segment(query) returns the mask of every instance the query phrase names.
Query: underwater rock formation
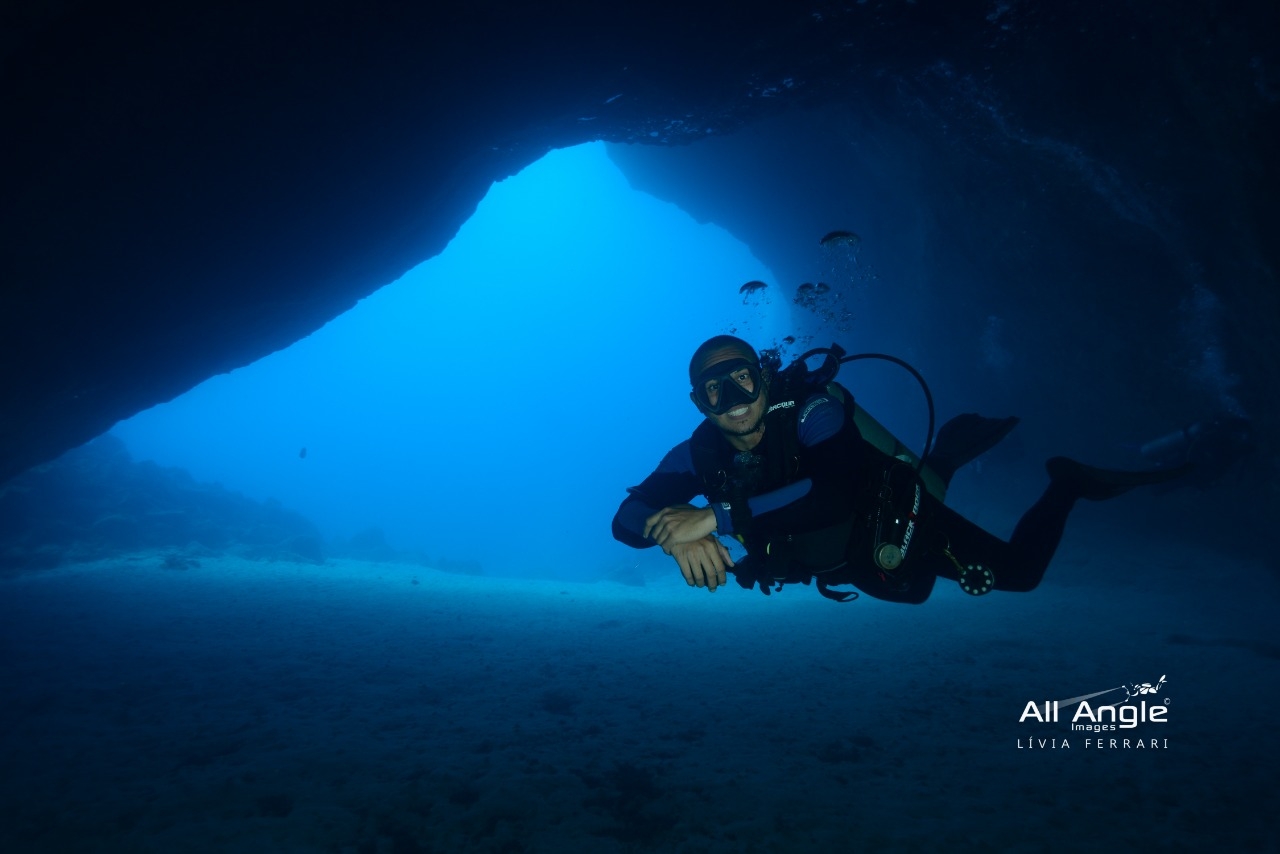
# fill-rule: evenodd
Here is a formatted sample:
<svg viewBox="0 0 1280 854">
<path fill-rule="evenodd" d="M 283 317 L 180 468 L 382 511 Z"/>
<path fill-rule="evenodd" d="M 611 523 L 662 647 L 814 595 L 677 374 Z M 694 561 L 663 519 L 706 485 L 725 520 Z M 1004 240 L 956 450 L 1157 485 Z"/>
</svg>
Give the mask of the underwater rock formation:
<svg viewBox="0 0 1280 854">
<path fill-rule="evenodd" d="M 1078 184 L 1107 199 L 1135 228 L 1160 231 L 1162 249 L 1137 261 L 1203 279 L 1223 297 L 1232 368 L 1250 389 L 1274 389 L 1277 358 L 1268 328 L 1280 314 L 1276 283 L 1278 70 L 1275 3 L 1109 4 L 1102 18 L 1096 4 L 886 3 L 683 2 L 437 3 L 378 7 L 332 0 L 309 4 L 144 3 L 126 5 L 26 4 L 8 14 L 2 73 L 6 104 L 0 354 L 0 482 L 101 433 L 117 421 L 290 344 L 442 249 L 490 186 L 553 149 L 591 140 L 683 146 L 765 118 L 831 104 L 902 127 L 921 163 L 949 151 L 962 170 L 947 176 L 958 195 L 1003 156 L 1010 138 L 1041 159 L 1018 176 L 1027 195 L 1052 207 Z M 1078 253 L 1048 219 L 1018 245 L 1048 244 L 1065 259 Z M 835 158 L 822 194 L 852 192 L 851 177 Z M 130 537 L 127 523 L 101 520 L 103 536 Z"/>
<path fill-rule="evenodd" d="M 248 559 L 320 563 L 325 562 L 323 540 L 310 521 L 272 501 L 258 502 L 214 484 L 198 483 L 183 469 L 161 467 L 149 462 L 134 462 L 120 440 L 108 434 L 66 454 L 55 462 L 35 467 L 0 486 L 0 571 L 52 568 L 63 563 L 113 558 L 132 553 L 165 553 L 157 562 L 166 569 L 185 569 L 198 565 L 199 555 L 234 554 Z"/>
</svg>

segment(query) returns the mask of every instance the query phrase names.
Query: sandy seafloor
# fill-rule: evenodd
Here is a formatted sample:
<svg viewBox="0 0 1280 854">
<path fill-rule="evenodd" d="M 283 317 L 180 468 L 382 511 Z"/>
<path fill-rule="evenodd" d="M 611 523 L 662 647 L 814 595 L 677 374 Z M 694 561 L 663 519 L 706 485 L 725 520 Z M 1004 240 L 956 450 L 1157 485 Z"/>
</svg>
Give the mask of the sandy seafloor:
<svg viewBox="0 0 1280 854">
<path fill-rule="evenodd" d="M 732 586 L 715 594 L 687 589 L 676 576 L 644 586 L 469 578 L 412 566 L 333 561 L 323 566 L 207 559 L 185 570 L 164 569 L 154 553 L 0 580 L 0 852 L 628 852 L 1277 850 L 1277 605 L 1280 585 L 1269 569 L 1207 552 L 1137 543 L 1120 548 L 1077 536 L 1065 544 L 1042 587 L 1030 595 L 995 594 L 975 600 L 944 584 L 924 607 L 828 602 L 806 587 L 768 597 Z M 1067 724 L 1018 723 L 1027 701 L 1061 699 L 1162 677 L 1168 721 L 1102 736 L 1159 741 L 1162 748 L 1090 748 Z M 1058 748 L 1029 748 L 1032 739 L 1057 739 Z"/>
</svg>

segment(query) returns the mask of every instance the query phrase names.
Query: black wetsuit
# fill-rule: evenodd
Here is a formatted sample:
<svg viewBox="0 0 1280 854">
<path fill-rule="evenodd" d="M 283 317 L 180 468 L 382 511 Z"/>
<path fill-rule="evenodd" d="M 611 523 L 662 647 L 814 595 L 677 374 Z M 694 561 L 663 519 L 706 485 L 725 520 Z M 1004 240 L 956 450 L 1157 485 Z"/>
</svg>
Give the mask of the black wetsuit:
<svg viewBox="0 0 1280 854">
<path fill-rule="evenodd" d="M 749 454 L 738 453 L 709 421 L 665 456 L 657 469 L 629 492 L 612 521 L 615 539 L 642 549 L 656 544 L 642 537 L 645 518 L 666 506 L 687 503 L 698 494 L 706 496 L 715 510 L 719 535 L 734 535 L 746 545 L 749 556 L 732 569 L 740 585 L 768 592 L 779 584 L 818 581 L 819 589 L 834 599 L 831 585 L 851 584 L 872 597 L 916 605 L 929 597 L 938 576 L 958 581 L 960 566 L 980 564 L 994 573 L 994 589 L 1023 592 L 1037 587 L 1056 549 L 1077 495 L 1055 481 L 1019 522 L 1009 543 L 983 530 L 921 489 L 916 525 L 903 563 L 893 573 L 880 569 L 872 557 L 878 544 L 876 521 L 886 471 L 893 469 L 895 481 L 915 484 L 913 471 L 863 440 L 843 402 L 822 392 L 771 407 L 761 443 Z M 735 491 L 723 485 L 727 479 L 750 501 L 723 501 Z M 913 509 L 895 498 L 899 517 Z"/>
</svg>

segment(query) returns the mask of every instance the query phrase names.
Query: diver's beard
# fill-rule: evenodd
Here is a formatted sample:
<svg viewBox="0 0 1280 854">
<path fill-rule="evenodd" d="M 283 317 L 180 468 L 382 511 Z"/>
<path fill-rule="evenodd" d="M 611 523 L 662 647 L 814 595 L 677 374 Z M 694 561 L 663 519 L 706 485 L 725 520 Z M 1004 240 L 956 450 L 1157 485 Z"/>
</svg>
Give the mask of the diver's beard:
<svg viewBox="0 0 1280 854">
<path fill-rule="evenodd" d="M 731 436 L 745 437 L 753 434 L 762 429 L 764 423 L 765 413 L 762 412 L 760 416 L 757 420 L 750 428 L 742 429 L 736 429 L 726 428 L 721 425 L 717 425 L 722 433 Z"/>
</svg>

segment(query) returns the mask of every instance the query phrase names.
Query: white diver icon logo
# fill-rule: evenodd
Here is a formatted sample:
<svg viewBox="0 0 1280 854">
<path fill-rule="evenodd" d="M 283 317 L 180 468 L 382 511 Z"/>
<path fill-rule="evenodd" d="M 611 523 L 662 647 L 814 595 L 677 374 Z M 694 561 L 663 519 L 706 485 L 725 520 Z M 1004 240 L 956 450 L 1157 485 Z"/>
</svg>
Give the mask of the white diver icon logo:
<svg viewBox="0 0 1280 854">
<path fill-rule="evenodd" d="M 1126 700 L 1140 695 L 1157 694 L 1166 681 L 1166 675 L 1162 675 L 1159 681 L 1153 685 L 1149 683 L 1134 684 L 1126 686 L 1122 686 L 1126 691 Z"/>
</svg>

